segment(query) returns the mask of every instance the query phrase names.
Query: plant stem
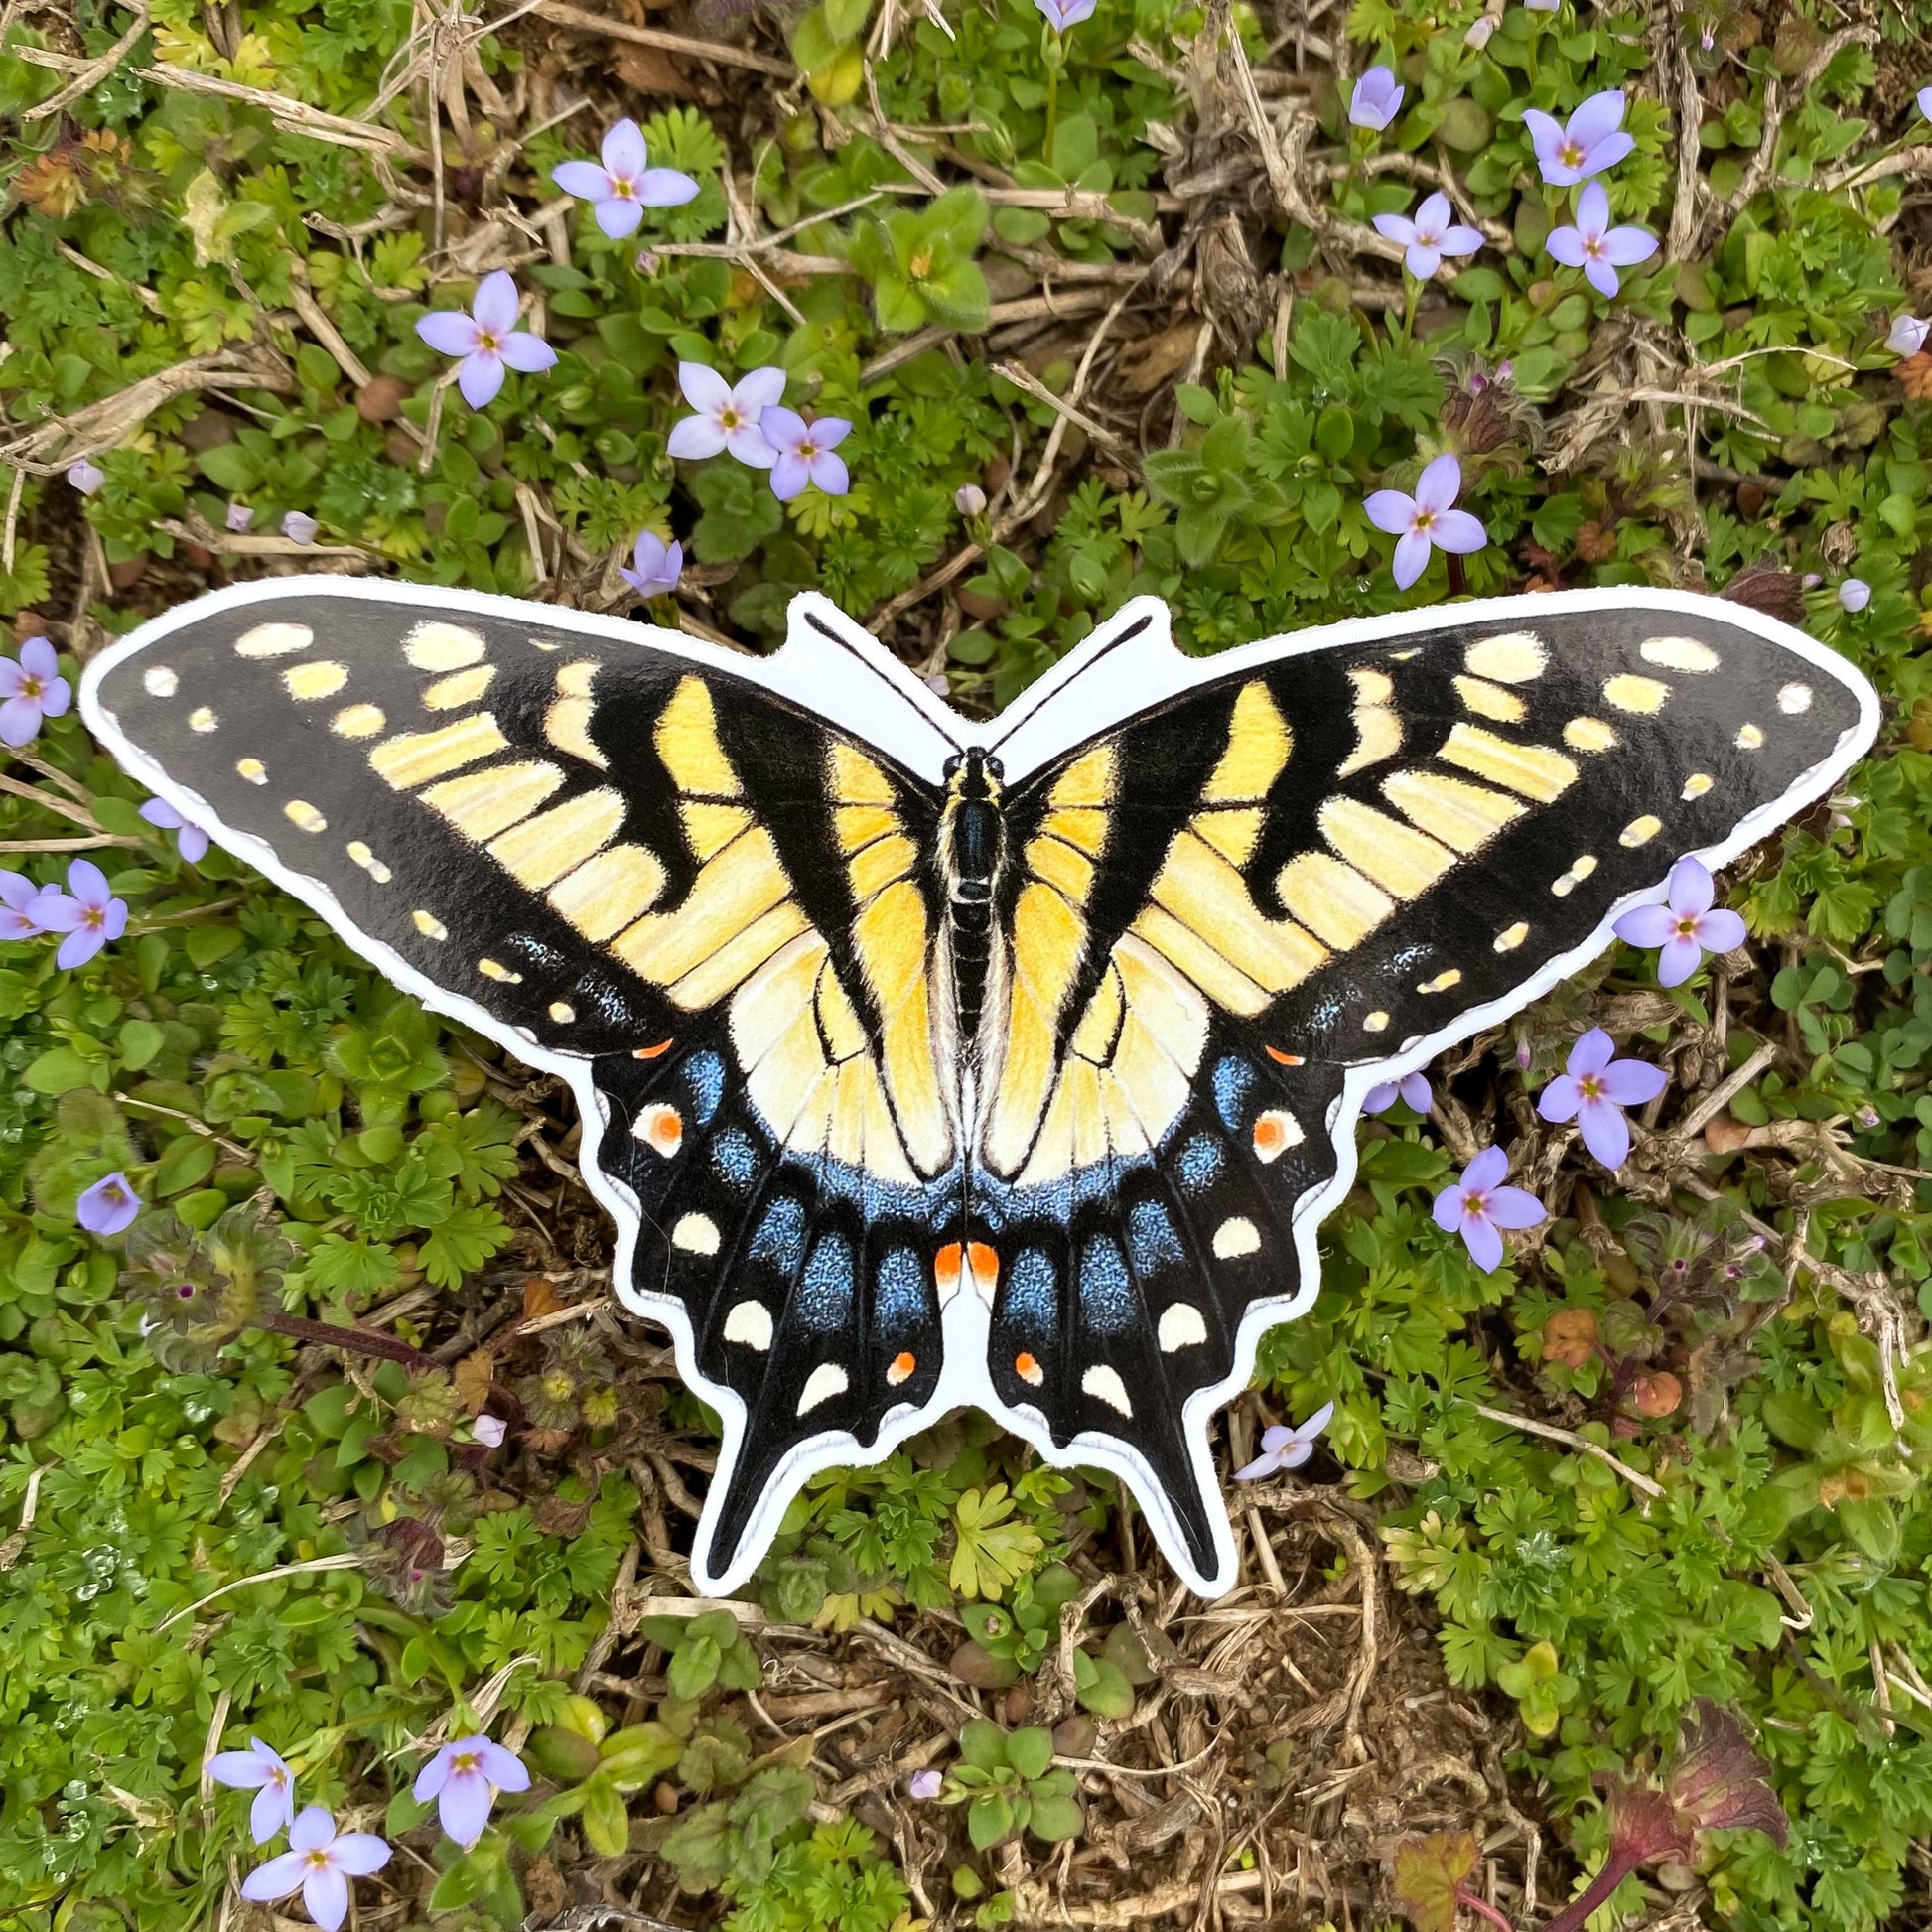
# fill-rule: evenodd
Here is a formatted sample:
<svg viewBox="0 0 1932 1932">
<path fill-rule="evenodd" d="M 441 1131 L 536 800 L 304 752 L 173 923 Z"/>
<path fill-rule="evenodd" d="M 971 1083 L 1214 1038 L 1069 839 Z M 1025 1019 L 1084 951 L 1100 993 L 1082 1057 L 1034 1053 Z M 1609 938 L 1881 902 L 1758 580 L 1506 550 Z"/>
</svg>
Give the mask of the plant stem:
<svg viewBox="0 0 1932 1932">
<path fill-rule="evenodd" d="M 1041 152 L 1049 157 L 1052 150 L 1056 126 L 1058 64 L 1048 67 L 1045 131 Z"/>
<path fill-rule="evenodd" d="M 411 1367 L 428 1366 L 429 1358 L 416 1348 L 397 1337 L 370 1330 L 315 1321 L 279 1312 L 272 1312 L 255 1316 L 250 1324 L 308 1342 L 337 1346 L 352 1351 L 396 1361 Z"/>
<path fill-rule="evenodd" d="M 1456 1902 L 1489 1922 L 1501 1932 L 1516 1932 L 1513 1924 L 1503 1913 L 1483 1899 L 1462 1886 L 1457 1886 L 1454 1894 Z"/>
<path fill-rule="evenodd" d="M 1642 1861 L 1635 1857 L 1613 1851 L 1588 1886 L 1553 1918 L 1546 1922 L 1537 1932 L 1581 1932 L 1587 1921 Z"/>
</svg>

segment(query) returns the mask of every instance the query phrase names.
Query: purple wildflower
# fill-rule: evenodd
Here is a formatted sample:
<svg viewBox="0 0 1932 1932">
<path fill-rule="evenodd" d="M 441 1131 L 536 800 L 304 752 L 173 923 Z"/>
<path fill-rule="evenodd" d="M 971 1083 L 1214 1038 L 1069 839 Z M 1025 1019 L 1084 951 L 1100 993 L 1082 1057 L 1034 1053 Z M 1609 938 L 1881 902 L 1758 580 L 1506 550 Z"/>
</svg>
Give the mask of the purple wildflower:
<svg viewBox="0 0 1932 1932">
<path fill-rule="evenodd" d="M 1656 973 L 1659 986 L 1675 987 L 1695 973 L 1705 952 L 1725 952 L 1743 943 L 1747 931 L 1740 915 L 1725 909 L 1711 909 L 1715 889 L 1711 873 L 1697 858 L 1688 856 L 1679 860 L 1669 875 L 1667 903 L 1640 905 L 1617 920 L 1614 929 L 1617 937 L 1632 945 L 1647 949 L 1661 949 Z"/>
<path fill-rule="evenodd" d="M 1234 1473 L 1234 1479 L 1244 1481 L 1257 1480 L 1278 1472 L 1302 1466 L 1311 1455 L 1314 1442 L 1333 1416 L 1334 1406 L 1331 1400 L 1306 1420 L 1292 1428 L 1280 1425 L 1268 1428 L 1262 1436 L 1262 1455 Z"/>
<path fill-rule="evenodd" d="M 1869 604 L 1872 596 L 1871 587 L 1863 580 L 1857 577 L 1849 577 L 1840 584 L 1837 594 L 1837 599 L 1841 607 L 1846 613 L 1855 615 L 1863 611 Z"/>
<path fill-rule="evenodd" d="M 59 897 L 59 888 L 44 888 L 23 874 L 0 870 L 0 940 L 24 940 L 44 936 L 49 929 L 40 921 L 37 909 L 39 901 L 48 894 Z"/>
<path fill-rule="evenodd" d="M 1547 1217 L 1541 1200 L 1526 1190 L 1501 1184 L 1509 1165 L 1503 1150 L 1492 1146 L 1474 1156 L 1458 1180 L 1435 1198 L 1434 1219 L 1444 1231 L 1459 1234 L 1473 1261 L 1485 1272 L 1493 1272 L 1504 1258 L 1501 1230 L 1533 1227 Z"/>
<path fill-rule="evenodd" d="M 520 1792 L 530 1788 L 530 1774 L 519 1759 L 505 1747 L 483 1736 L 472 1735 L 446 1742 L 420 1771 L 412 1792 L 418 1803 L 436 1798 L 443 1830 L 466 1850 L 477 1842 L 486 1826 L 496 1790 Z"/>
<path fill-rule="evenodd" d="M 1595 1027 L 1581 1035 L 1569 1055 L 1566 1072 L 1552 1079 L 1539 1098 L 1538 1111 L 1543 1119 L 1557 1124 L 1577 1120 L 1586 1147 L 1605 1168 L 1618 1169 L 1628 1157 L 1631 1136 L 1621 1109 L 1648 1102 L 1664 1090 L 1669 1077 L 1661 1068 L 1636 1059 L 1614 1059 L 1615 1045 L 1607 1032 Z"/>
<path fill-rule="evenodd" d="M 58 656 L 46 636 L 33 636 L 20 645 L 19 660 L 0 658 L 0 742 L 15 750 L 25 746 L 37 737 L 45 717 L 65 715 L 70 703 L 70 687 L 59 673 Z"/>
<path fill-rule="evenodd" d="M 1483 238 L 1477 229 L 1453 222 L 1451 204 L 1440 190 L 1426 197 L 1412 217 L 1388 213 L 1375 215 L 1373 225 L 1383 236 L 1406 246 L 1405 268 L 1420 281 L 1432 277 L 1445 256 L 1464 256 L 1480 249 Z"/>
<path fill-rule="evenodd" d="M 667 546 L 655 534 L 641 530 L 634 541 L 632 566 L 619 566 L 620 573 L 639 596 L 647 599 L 674 592 L 681 575 L 683 562 L 681 544 L 676 541 Z"/>
<path fill-rule="evenodd" d="M 291 1850 L 265 1863 L 242 1881 L 241 1895 L 254 1902 L 277 1901 L 300 1889 L 310 1917 L 326 1932 L 336 1932 L 346 1917 L 349 1899 L 347 1878 L 373 1873 L 388 1863 L 391 1849 L 377 1836 L 359 1833 L 339 1834 L 329 1813 L 317 1805 L 304 1809 L 290 1827 Z"/>
<path fill-rule="evenodd" d="M 593 203 L 596 222 L 606 236 L 616 240 L 632 234 L 639 225 L 643 208 L 682 206 L 700 193 L 698 181 L 674 169 L 648 167 L 644 135 L 632 119 L 621 119 L 606 133 L 601 146 L 601 164 L 575 160 L 562 163 L 552 171 L 551 180 L 572 197 Z"/>
<path fill-rule="evenodd" d="M 955 508 L 962 517 L 974 517 L 984 513 L 988 501 L 985 490 L 977 483 L 968 483 L 959 486 L 954 495 Z"/>
<path fill-rule="evenodd" d="M 101 868 L 86 859 L 74 859 L 69 867 L 66 896 L 51 888 L 37 899 L 35 914 L 46 931 L 66 933 L 55 957 L 59 968 L 71 970 L 93 958 L 109 941 L 117 940 L 125 930 L 128 914 L 126 902 L 112 896 Z"/>
<path fill-rule="evenodd" d="M 1884 347 L 1902 357 L 1907 357 L 1917 354 L 1923 346 L 1928 331 L 1932 331 L 1932 324 L 1915 318 L 1908 314 L 1901 314 L 1892 321 Z"/>
<path fill-rule="evenodd" d="M 768 470 L 775 464 L 775 453 L 759 429 L 763 410 L 781 401 L 786 379 L 780 367 L 766 365 L 748 372 L 734 387 L 706 364 L 686 361 L 679 364 L 679 389 L 697 413 L 674 423 L 665 448 L 676 458 L 703 459 L 725 450 L 750 467 Z"/>
<path fill-rule="evenodd" d="M 1917 104 L 1922 115 L 1932 121 L 1932 85 L 1919 89 L 1916 95 Z"/>
<path fill-rule="evenodd" d="M 123 1173 L 115 1171 L 91 1185 L 77 1197 L 75 1219 L 84 1230 L 99 1236 L 112 1236 L 125 1230 L 139 1214 L 142 1202 Z M 270 1834 L 258 1834 L 257 1842 L 263 1842 Z"/>
<path fill-rule="evenodd" d="M 1377 490 L 1366 499 L 1364 511 L 1375 528 L 1399 537 L 1393 560 L 1394 581 L 1399 589 L 1407 589 L 1419 578 L 1428 564 L 1431 545 L 1462 555 L 1483 548 L 1488 540 L 1483 525 L 1474 514 L 1452 508 L 1461 486 L 1460 465 L 1454 455 L 1446 453 L 1433 460 L 1423 471 L 1414 496 L 1398 490 Z"/>
<path fill-rule="evenodd" d="M 794 411 L 775 405 L 764 410 L 759 426 L 775 458 L 771 476 L 772 490 L 780 501 L 791 501 L 811 483 L 830 496 L 845 495 L 849 488 L 849 475 L 844 461 L 834 452 L 854 426 L 848 419 L 827 416 L 808 424 Z"/>
<path fill-rule="evenodd" d="M 314 542 L 320 527 L 316 518 L 306 512 L 292 509 L 283 516 L 280 526 L 283 536 L 300 545 L 308 545 Z"/>
<path fill-rule="evenodd" d="M 1563 0 L 1524 0 L 1525 11 L 1552 13 L 1559 11 Z"/>
<path fill-rule="evenodd" d="M 89 460 L 83 458 L 70 465 L 65 473 L 66 479 L 71 486 L 85 496 L 91 496 L 97 493 L 105 482 L 104 472 Z"/>
<path fill-rule="evenodd" d="M 230 500 L 225 509 L 225 527 L 232 534 L 246 534 L 251 528 L 254 512 L 252 507 L 237 501 Z"/>
<path fill-rule="evenodd" d="M 501 1446 L 506 1436 L 506 1423 L 502 1418 L 485 1414 L 475 1419 L 471 1430 L 476 1441 L 487 1448 L 494 1449 Z"/>
<path fill-rule="evenodd" d="M 1621 128 L 1626 98 L 1621 88 L 1595 93 L 1580 105 L 1565 125 L 1541 110 L 1529 108 L 1523 114 L 1545 182 L 1559 187 L 1581 183 L 1618 163 L 1634 150 L 1634 138 Z"/>
<path fill-rule="evenodd" d="M 484 409 L 500 392 L 507 368 L 534 373 L 549 369 L 557 360 L 555 349 L 535 335 L 515 330 L 519 301 L 514 280 L 505 269 L 486 275 L 479 285 L 470 311 L 435 311 L 421 317 L 416 324 L 419 337 L 439 353 L 462 357 L 457 384 L 473 409 Z"/>
<path fill-rule="evenodd" d="M 1600 183 L 1590 182 L 1579 196 L 1576 222 L 1552 229 L 1545 244 L 1550 255 L 1561 264 L 1582 268 L 1591 285 L 1606 298 L 1614 298 L 1619 292 L 1618 268 L 1632 266 L 1649 258 L 1659 248 L 1656 236 L 1635 224 L 1610 227 L 1608 196 Z"/>
<path fill-rule="evenodd" d="M 1035 4 L 1041 14 L 1058 33 L 1063 34 L 1072 27 L 1088 19 L 1095 10 L 1096 0 L 1035 0 Z"/>
<path fill-rule="evenodd" d="M 165 799 L 153 798 L 140 807 L 140 817 L 162 830 L 174 830 L 177 834 L 177 848 L 181 858 L 190 863 L 198 862 L 207 852 L 210 843 L 208 834 Z"/>
<path fill-rule="evenodd" d="M 1379 132 L 1386 129 L 1399 112 L 1406 90 L 1390 69 L 1378 64 L 1366 70 L 1355 82 L 1349 102 L 1348 119 L 1353 126 Z"/>
<path fill-rule="evenodd" d="M 222 1752 L 209 1759 L 208 1773 L 216 1782 L 231 1788 L 257 1790 L 250 1812 L 250 1826 L 255 1844 L 265 1844 L 294 1822 L 294 1776 L 289 1766 L 277 1752 L 257 1738 L 251 1737 L 248 1750 Z"/>
<path fill-rule="evenodd" d="M 935 1800 L 940 1796 L 944 1782 L 942 1774 L 935 1769 L 928 1768 L 915 1771 L 908 1781 L 908 1793 L 911 1798 L 921 1801 Z"/>
<path fill-rule="evenodd" d="M 1418 1114 L 1427 1114 L 1431 1108 L 1433 1097 L 1429 1081 L 1421 1071 L 1414 1071 L 1395 1081 L 1379 1083 L 1371 1087 L 1363 1098 L 1362 1109 L 1364 1113 L 1379 1116 L 1393 1106 L 1399 1097 Z"/>
</svg>

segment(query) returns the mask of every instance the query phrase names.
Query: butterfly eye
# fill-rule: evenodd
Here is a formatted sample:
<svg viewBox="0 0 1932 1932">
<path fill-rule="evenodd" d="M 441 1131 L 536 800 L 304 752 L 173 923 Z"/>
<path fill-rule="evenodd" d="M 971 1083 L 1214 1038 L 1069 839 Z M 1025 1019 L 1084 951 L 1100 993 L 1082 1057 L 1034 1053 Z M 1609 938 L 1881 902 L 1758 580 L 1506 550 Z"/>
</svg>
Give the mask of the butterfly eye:
<svg viewBox="0 0 1932 1932">
<path fill-rule="evenodd" d="M 1004 769 L 1002 760 L 995 757 L 988 756 L 985 760 L 985 770 L 990 777 L 997 780 L 1003 779 Z"/>
<path fill-rule="evenodd" d="M 956 774 L 960 767 L 962 760 L 958 755 L 954 755 L 947 758 L 942 766 L 942 778 L 949 780 Z"/>
</svg>

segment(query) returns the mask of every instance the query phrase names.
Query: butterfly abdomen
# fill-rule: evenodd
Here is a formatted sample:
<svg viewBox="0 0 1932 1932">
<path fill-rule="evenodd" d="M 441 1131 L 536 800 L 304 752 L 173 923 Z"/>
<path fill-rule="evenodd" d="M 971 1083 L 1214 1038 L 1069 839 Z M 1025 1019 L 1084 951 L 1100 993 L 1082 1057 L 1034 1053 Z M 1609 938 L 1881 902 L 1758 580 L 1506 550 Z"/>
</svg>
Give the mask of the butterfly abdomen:
<svg viewBox="0 0 1932 1932">
<path fill-rule="evenodd" d="M 993 928 L 994 886 L 1004 858 L 1005 832 L 1000 763 L 975 746 L 948 768 L 948 796 L 942 822 L 940 856 L 946 887 L 948 936 L 953 970 L 959 1037 L 966 1040 L 976 1039 L 985 998 Z"/>
</svg>

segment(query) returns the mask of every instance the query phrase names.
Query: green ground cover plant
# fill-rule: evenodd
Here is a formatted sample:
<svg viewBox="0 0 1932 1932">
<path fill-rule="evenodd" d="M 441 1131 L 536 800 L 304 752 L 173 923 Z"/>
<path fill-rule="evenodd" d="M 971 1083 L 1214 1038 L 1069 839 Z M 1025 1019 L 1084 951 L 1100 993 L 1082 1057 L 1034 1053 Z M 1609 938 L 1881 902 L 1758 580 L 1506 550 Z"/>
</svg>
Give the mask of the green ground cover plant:
<svg viewBox="0 0 1932 1932">
<path fill-rule="evenodd" d="M 1226 1920 L 1686 1924 L 1853 1932 L 1923 1918 L 1932 1821 L 1932 421 L 1931 9 L 1787 0 L 1247 3 L 979 0 L 592 11 L 416 0 L 20 0 L 0 11 L 0 1932 L 267 1926 L 263 1863 L 315 1850 L 368 1927 L 716 1924 L 747 1932 Z M 655 1334 L 610 1309 L 608 1232 L 578 1180 L 567 1095 L 388 988 L 302 907 L 150 803 L 86 737 L 68 690 L 108 638 L 213 585 L 288 570 L 348 570 L 628 613 L 763 651 L 798 589 L 820 588 L 972 713 L 1004 706 L 1132 594 L 1163 595 L 1198 653 L 1344 617 L 1597 583 L 1709 588 L 1803 624 L 1873 678 L 1887 723 L 1868 763 L 1719 883 L 1741 926 L 1684 970 L 1629 944 L 1365 1121 L 1359 1182 L 1326 1230 L 1321 1300 L 1269 1338 L 1224 1447 L 1248 1553 L 1242 1592 L 1211 1613 L 1175 1592 L 1110 1479 L 1049 1469 L 975 1415 L 808 1489 L 741 1601 L 697 1602 L 680 1565 L 716 1436 Z M 1602 1115 L 1549 1104 L 1590 1028 L 1665 1074 L 1608 1163 Z M 1491 1143 L 1538 1208 L 1496 1264 L 1435 1209 Z M 307 1871 L 277 1896 L 326 1923 L 338 1897 Z M 763 400 L 763 446 L 717 413 Z"/>
</svg>

